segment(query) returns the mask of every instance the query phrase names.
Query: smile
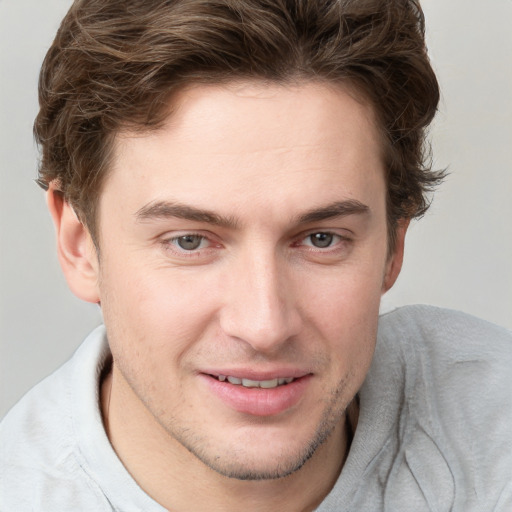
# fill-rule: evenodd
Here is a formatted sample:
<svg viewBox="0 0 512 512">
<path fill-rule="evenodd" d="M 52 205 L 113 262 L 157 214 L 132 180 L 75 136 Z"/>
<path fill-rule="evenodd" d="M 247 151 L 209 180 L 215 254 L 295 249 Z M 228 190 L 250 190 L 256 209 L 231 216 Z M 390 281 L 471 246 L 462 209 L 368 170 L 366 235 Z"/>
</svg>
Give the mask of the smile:
<svg viewBox="0 0 512 512">
<path fill-rule="evenodd" d="M 231 384 L 238 385 L 248 388 L 256 388 L 271 389 L 280 386 L 284 385 L 289 384 L 294 381 L 294 377 L 280 378 L 276 378 L 268 380 L 255 380 L 230 376 L 219 375 L 213 377 L 217 378 L 221 383 L 226 381 Z"/>
<path fill-rule="evenodd" d="M 206 372 L 199 375 L 201 381 L 205 383 L 212 395 L 218 399 L 228 408 L 237 412 L 254 416 L 273 416 L 281 414 L 291 409 L 299 403 L 313 382 L 313 374 L 304 372 L 298 369 L 292 370 L 286 369 L 276 370 L 271 374 L 262 372 L 258 375 L 255 371 L 238 369 L 235 375 L 227 375 L 232 372 L 226 369 L 222 372 Z"/>
</svg>

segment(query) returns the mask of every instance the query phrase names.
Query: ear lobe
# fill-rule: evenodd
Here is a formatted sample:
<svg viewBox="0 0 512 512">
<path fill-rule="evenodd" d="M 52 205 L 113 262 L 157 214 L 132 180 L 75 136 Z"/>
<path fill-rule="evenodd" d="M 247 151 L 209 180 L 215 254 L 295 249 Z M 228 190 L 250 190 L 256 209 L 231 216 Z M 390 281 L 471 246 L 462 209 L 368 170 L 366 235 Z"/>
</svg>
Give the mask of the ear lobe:
<svg viewBox="0 0 512 512">
<path fill-rule="evenodd" d="M 71 206 L 64 198 L 61 192 L 52 183 L 46 194 L 47 204 L 55 226 L 57 239 L 57 249 L 59 261 L 69 287 L 76 296 L 85 301 L 96 303 L 100 301 L 98 285 L 98 276 L 99 266 L 96 251 L 88 229 L 82 224 Z"/>
<path fill-rule="evenodd" d="M 389 256 L 383 281 L 382 293 L 387 292 L 395 283 L 400 273 L 402 267 L 404 252 L 405 236 L 411 219 L 399 219 L 396 231 L 396 242 L 394 250 Z"/>
</svg>

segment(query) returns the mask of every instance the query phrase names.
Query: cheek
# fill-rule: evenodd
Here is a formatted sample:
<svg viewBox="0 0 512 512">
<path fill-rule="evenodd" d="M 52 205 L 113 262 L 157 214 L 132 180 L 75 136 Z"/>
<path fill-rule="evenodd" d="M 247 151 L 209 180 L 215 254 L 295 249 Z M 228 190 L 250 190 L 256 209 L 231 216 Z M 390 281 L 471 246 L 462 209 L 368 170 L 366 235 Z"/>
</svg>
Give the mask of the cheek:
<svg viewBox="0 0 512 512">
<path fill-rule="evenodd" d="M 206 299 L 198 300 L 204 293 L 197 289 L 186 275 L 175 276 L 167 270 L 154 271 L 142 266 L 132 266 L 127 273 L 129 265 L 124 268 L 105 265 L 101 285 L 103 313 L 110 346 L 116 366 L 123 378 L 148 407 L 160 415 L 166 414 L 168 394 L 172 388 L 174 396 L 180 397 L 182 382 L 176 377 L 187 362 L 188 355 L 197 342 L 207 334 L 213 309 Z"/>
<path fill-rule="evenodd" d="M 191 340 L 197 339 L 214 313 L 214 306 L 207 291 L 207 279 L 196 280 L 190 273 L 163 268 L 156 269 L 136 262 L 126 261 L 121 264 L 112 265 L 107 262 L 102 266 L 101 293 L 103 315 L 109 332 L 109 339 L 114 356 L 117 350 L 136 352 L 142 348 L 150 349 L 153 358 L 164 357 L 177 357 L 186 350 Z"/>
<path fill-rule="evenodd" d="M 335 368 L 334 375 L 349 375 L 354 382 L 362 382 L 371 361 L 375 345 L 379 312 L 382 281 L 382 265 L 365 268 L 340 268 L 324 278 L 318 276 L 314 284 L 310 281 L 302 281 L 302 297 L 310 296 L 310 301 L 302 302 L 303 316 L 308 319 L 308 323 L 313 330 L 310 336 L 325 340 L 328 347 L 331 363 Z"/>
<path fill-rule="evenodd" d="M 326 327 L 332 326 L 337 329 L 363 324 L 379 310 L 384 270 L 384 266 L 377 257 L 374 262 L 365 263 L 360 261 L 353 264 L 327 269 L 323 272 L 319 272 L 306 279 L 297 279 L 297 295 L 306 299 L 301 301 L 304 308 L 314 317 L 323 318 Z"/>
</svg>

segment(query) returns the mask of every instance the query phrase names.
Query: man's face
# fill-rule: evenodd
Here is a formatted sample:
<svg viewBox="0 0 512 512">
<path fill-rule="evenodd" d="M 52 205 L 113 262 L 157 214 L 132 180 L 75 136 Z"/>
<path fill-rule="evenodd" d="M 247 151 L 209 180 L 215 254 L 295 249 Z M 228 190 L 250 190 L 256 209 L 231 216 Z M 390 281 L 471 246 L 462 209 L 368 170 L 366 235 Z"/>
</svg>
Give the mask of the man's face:
<svg viewBox="0 0 512 512">
<path fill-rule="evenodd" d="M 166 431 L 168 447 L 181 445 L 219 473 L 240 478 L 264 478 L 281 476 L 298 469 L 325 439 L 328 445 L 342 431 L 345 408 L 363 383 L 375 345 L 379 301 L 393 261 L 387 258 L 386 194 L 379 139 L 370 110 L 340 89 L 312 83 L 294 87 L 242 83 L 225 86 L 201 86 L 185 89 L 174 100 L 174 110 L 165 127 L 145 135 L 125 133 L 118 138 L 114 166 L 104 186 L 99 207 L 100 254 L 98 290 L 114 360 L 113 392 L 122 397 L 123 409 L 129 421 L 153 424 L 154 432 Z"/>
</svg>

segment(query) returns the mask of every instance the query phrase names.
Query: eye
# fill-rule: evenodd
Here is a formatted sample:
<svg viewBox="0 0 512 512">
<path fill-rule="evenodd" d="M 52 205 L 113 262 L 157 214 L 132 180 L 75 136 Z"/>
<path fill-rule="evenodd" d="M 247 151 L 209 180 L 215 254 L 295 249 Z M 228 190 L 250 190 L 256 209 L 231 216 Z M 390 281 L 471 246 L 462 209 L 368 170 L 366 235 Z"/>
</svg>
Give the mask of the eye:
<svg viewBox="0 0 512 512">
<path fill-rule="evenodd" d="M 169 257 L 172 262 L 182 264 L 204 264 L 215 260 L 219 254 L 219 250 L 223 247 L 219 240 L 212 234 L 208 232 L 188 232 L 184 230 L 180 232 L 167 233 L 164 237 L 160 239 L 160 244 L 166 257 Z"/>
<path fill-rule="evenodd" d="M 208 246 L 208 240 L 203 236 L 195 234 L 187 234 L 182 236 L 176 237 L 170 240 L 171 243 L 176 246 L 180 249 L 184 251 L 193 251 L 204 248 Z"/>
<path fill-rule="evenodd" d="M 337 243 L 341 240 L 341 236 L 328 232 L 318 232 L 308 235 L 304 240 L 304 245 L 308 245 L 317 248 L 328 248 Z"/>
</svg>

